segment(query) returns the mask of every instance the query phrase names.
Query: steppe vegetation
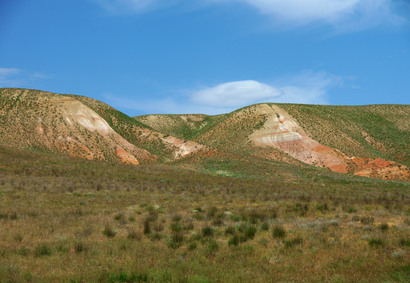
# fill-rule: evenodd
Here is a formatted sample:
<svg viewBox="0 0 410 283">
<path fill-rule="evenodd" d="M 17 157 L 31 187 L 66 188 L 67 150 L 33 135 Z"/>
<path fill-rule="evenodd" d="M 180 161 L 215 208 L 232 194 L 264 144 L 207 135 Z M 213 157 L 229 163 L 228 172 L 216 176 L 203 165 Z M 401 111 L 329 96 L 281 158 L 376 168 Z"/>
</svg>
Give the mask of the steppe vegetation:
<svg viewBox="0 0 410 283">
<path fill-rule="evenodd" d="M 211 158 L 193 163 L 189 159 L 169 165 L 157 165 L 131 166 L 71 158 L 66 156 L 0 147 L 0 282 L 334 282 L 410 282 L 410 213 L 409 200 L 410 186 L 408 182 L 386 181 L 335 173 L 310 166 L 295 166 L 278 162 L 253 159 L 245 160 L 241 157 Z"/>
</svg>

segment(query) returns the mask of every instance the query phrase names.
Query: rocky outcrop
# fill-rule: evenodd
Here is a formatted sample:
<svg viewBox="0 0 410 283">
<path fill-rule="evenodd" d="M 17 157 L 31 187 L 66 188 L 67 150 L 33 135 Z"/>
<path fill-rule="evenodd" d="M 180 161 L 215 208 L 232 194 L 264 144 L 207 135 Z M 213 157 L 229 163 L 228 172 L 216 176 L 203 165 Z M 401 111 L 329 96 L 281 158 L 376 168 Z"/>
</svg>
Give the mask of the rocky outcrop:
<svg viewBox="0 0 410 283">
<path fill-rule="evenodd" d="M 391 161 L 387 161 L 380 158 L 376 159 L 362 158 L 352 158 L 352 161 L 356 164 L 357 168 L 354 174 L 360 176 L 380 178 L 388 180 L 396 179 L 400 179 L 407 180 L 410 178 L 410 173 L 409 169 L 405 166 Z"/>
<path fill-rule="evenodd" d="M 256 146 L 271 146 L 279 149 L 296 159 L 308 164 L 316 166 L 328 168 L 336 172 L 347 173 L 349 167 L 346 156 L 340 151 L 320 144 L 306 135 L 304 131 L 293 118 L 282 109 L 277 106 L 273 105 L 262 104 L 257 106 L 258 110 L 267 115 L 267 119 L 262 128 L 255 131 L 250 137 Z"/>
<path fill-rule="evenodd" d="M 406 166 L 379 158 L 380 159 L 358 158 L 351 158 L 347 156 L 339 150 L 323 145 L 309 137 L 298 123 L 286 111 L 275 105 L 262 104 L 255 106 L 258 112 L 264 113 L 267 118 L 261 129 L 256 130 L 250 135 L 250 139 L 256 147 L 273 147 L 281 150 L 296 159 L 305 163 L 320 167 L 327 168 L 335 172 L 344 173 L 352 173 L 356 175 L 361 176 L 389 179 L 409 179 L 409 170 Z"/>
</svg>

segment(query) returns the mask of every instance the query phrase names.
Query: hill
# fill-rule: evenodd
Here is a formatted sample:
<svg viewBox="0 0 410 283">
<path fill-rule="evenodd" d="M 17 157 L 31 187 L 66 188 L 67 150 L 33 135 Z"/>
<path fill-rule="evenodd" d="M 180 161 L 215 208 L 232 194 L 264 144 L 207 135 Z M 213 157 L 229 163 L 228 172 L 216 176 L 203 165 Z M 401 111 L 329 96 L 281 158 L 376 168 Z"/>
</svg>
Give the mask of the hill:
<svg viewBox="0 0 410 283">
<path fill-rule="evenodd" d="M 297 164 L 296 160 L 312 165 L 327 168 L 335 172 L 350 173 L 362 176 L 390 179 L 409 179 L 409 172 L 408 168 L 410 157 L 408 140 L 409 134 L 410 107 L 405 105 L 334 106 L 283 104 L 269 104 L 265 103 L 246 107 L 227 114 L 215 116 L 205 116 L 202 121 L 181 137 L 190 138 L 198 142 L 222 151 L 239 153 L 265 159 L 271 159 L 293 164 Z M 185 133 L 179 129 L 190 127 L 188 122 L 181 118 L 185 115 L 178 116 L 155 115 L 134 118 L 147 124 L 156 129 L 171 133 L 173 125 L 177 125 L 179 134 Z M 178 123 L 173 122 L 178 119 Z"/>
<path fill-rule="evenodd" d="M 56 152 L 65 152 L 71 155 L 89 159 L 112 161 L 117 160 L 121 162 L 137 165 L 141 162 L 150 163 L 166 159 L 175 159 L 205 147 L 194 142 L 184 141 L 158 132 L 132 119 L 126 115 L 103 103 L 87 97 L 71 95 L 64 95 L 35 90 L 17 89 L 0 89 L 0 120 L 2 124 L 0 131 L 0 143 L 7 145 L 11 144 L 17 147 L 38 150 Z"/>
<path fill-rule="evenodd" d="M 330 106 L 286 104 L 270 104 L 266 103 L 248 106 L 226 114 L 213 116 L 197 114 L 171 115 L 148 115 L 132 118 L 104 103 L 84 96 L 58 94 L 30 89 L 0 89 L 0 144 L 21 148 L 67 154 L 88 159 L 137 165 L 143 163 L 168 163 L 196 170 L 228 175 L 233 174 L 246 175 L 265 166 L 282 178 L 290 178 L 291 172 L 302 166 L 313 166 L 328 169 L 335 172 L 385 179 L 409 180 L 410 151 L 409 140 L 410 124 L 410 111 L 408 105 Z M 282 164 L 289 164 L 291 169 L 285 174 Z"/>
</svg>

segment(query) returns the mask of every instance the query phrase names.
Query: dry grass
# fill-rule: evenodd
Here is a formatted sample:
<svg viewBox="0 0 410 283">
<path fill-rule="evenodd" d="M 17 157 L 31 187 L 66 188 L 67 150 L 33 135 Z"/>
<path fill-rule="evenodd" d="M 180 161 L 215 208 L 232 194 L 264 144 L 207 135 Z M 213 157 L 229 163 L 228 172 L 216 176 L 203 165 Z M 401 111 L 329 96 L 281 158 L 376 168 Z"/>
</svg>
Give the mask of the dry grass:
<svg viewBox="0 0 410 283">
<path fill-rule="evenodd" d="M 139 168 L 108 163 L 100 163 L 44 154 L 0 148 L 0 282 L 275 282 L 409 282 L 409 241 L 410 219 L 408 183 L 391 182 L 351 177 L 305 168 L 300 171 L 301 178 L 290 181 L 248 176 L 236 177 L 215 176 L 167 166 L 144 166 Z M 320 177 L 310 180 L 311 173 Z"/>
</svg>

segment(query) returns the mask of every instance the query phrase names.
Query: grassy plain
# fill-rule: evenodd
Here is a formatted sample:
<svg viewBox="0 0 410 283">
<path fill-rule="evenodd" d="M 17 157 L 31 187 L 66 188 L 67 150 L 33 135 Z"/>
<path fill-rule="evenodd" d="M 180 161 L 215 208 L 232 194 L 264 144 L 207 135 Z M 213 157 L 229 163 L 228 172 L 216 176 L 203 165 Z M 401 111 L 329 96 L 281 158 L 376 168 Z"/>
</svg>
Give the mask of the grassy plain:
<svg viewBox="0 0 410 283">
<path fill-rule="evenodd" d="M 23 151 L 0 147 L 0 282 L 410 282 L 410 230 L 409 183 L 378 180 L 334 173 L 309 166 L 296 166 L 268 161 L 244 160 L 227 157 L 193 163 L 181 161 L 171 165 L 147 165 L 136 167 L 110 163 L 88 161 L 46 153 Z"/>
</svg>

